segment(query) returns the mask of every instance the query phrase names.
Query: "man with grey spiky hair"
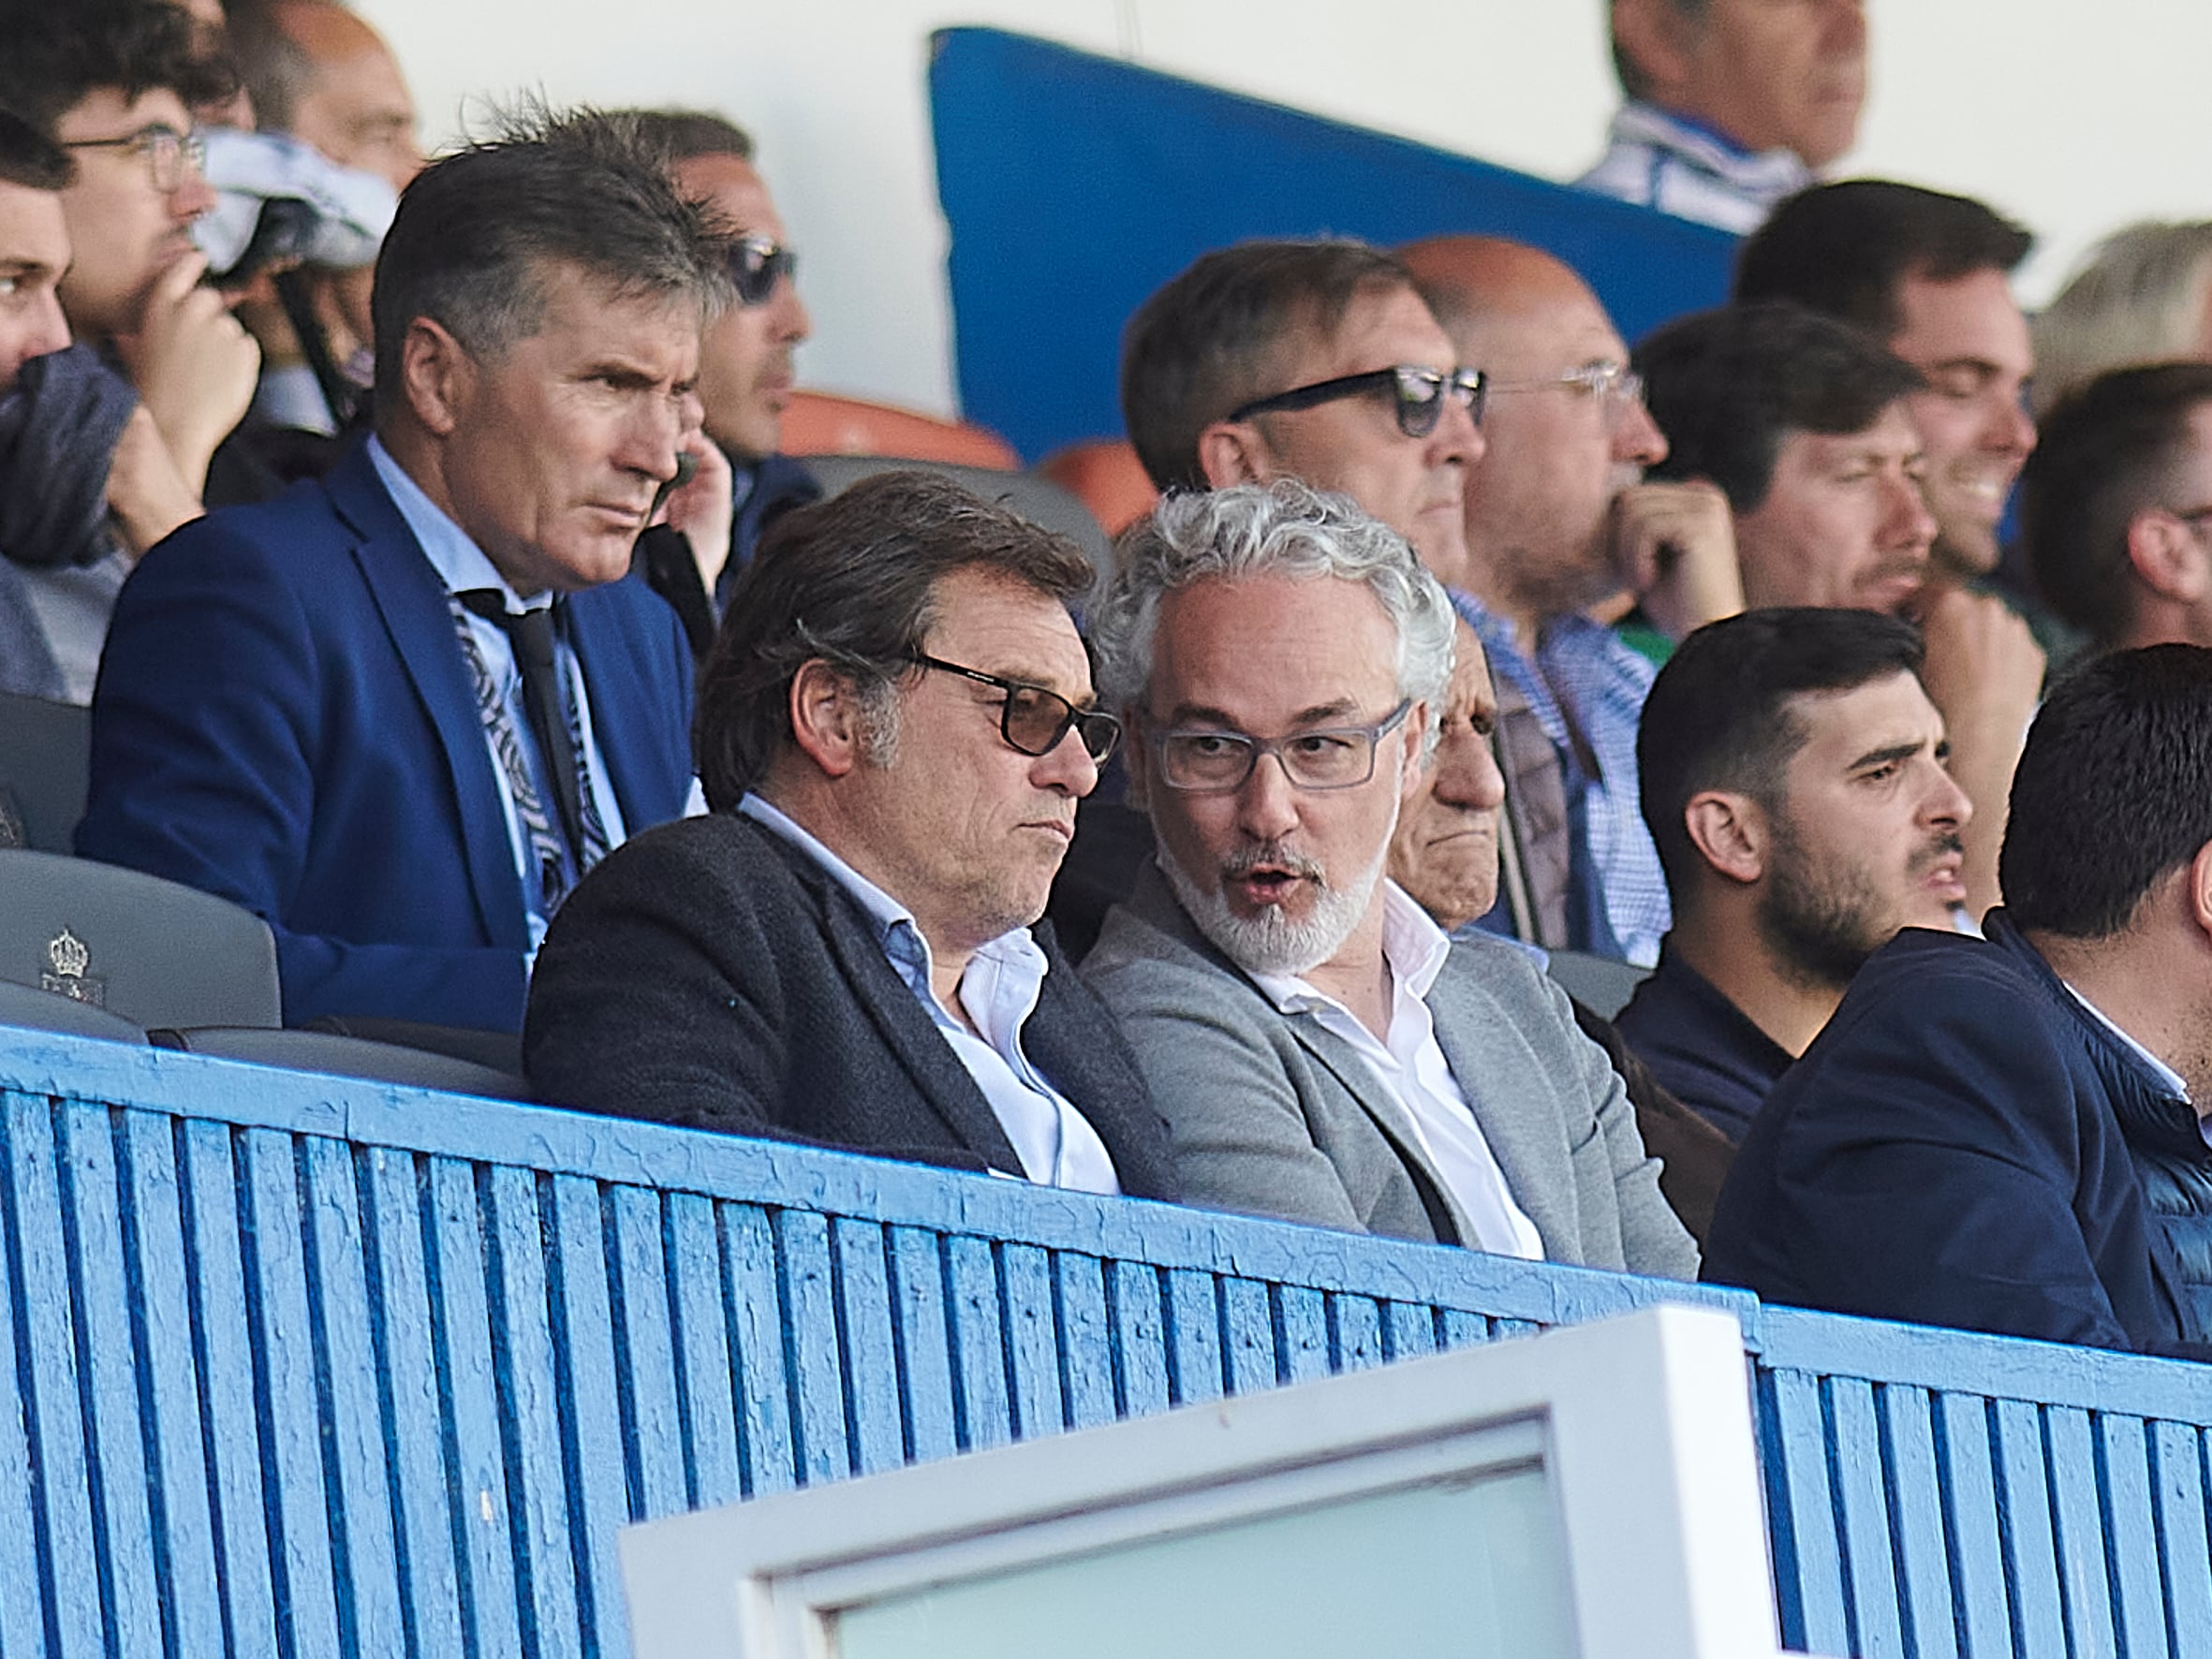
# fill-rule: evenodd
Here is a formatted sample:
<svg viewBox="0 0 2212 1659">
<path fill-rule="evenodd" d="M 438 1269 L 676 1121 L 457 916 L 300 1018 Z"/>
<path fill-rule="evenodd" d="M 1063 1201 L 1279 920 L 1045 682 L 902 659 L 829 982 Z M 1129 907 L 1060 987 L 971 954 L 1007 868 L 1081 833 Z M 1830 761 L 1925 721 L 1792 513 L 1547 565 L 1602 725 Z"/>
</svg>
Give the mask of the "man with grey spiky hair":
<svg viewBox="0 0 2212 1659">
<path fill-rule="evenodd" d="M 1452 942 L 1384 873 L 1398 812 L 1415 789 L 1453 657 L 1453 614 L 1444 592 L 1401 536 L 1351 504 L 1289 479 L 1171 497 L 1122 540 L 1116 580 L 1094 627 L 1100 693 L 1130 729 L 1132 789 L 1151 814 L 1159 852 L 1128 902 L 1113 911 L 1083 971 L 1121 1023 L 1170 1131 L 1187 1202 L 1551 1261 L 1678 1276 L 1695 1272 L 1697 1250 L 1661 1197 L 1617 1074 L 1573 1025 L 1567 1000 L 1515 946 L 1485 938 Z"/>
</svg>

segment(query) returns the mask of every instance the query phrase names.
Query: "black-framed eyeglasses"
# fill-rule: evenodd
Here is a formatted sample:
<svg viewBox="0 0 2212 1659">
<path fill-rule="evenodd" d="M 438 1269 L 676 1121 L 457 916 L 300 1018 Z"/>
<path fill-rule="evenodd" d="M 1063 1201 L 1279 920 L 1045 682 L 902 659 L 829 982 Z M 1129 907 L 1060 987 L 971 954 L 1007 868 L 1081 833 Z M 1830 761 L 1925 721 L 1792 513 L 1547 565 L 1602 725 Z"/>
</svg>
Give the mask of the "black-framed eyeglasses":
<svg viewBox="0 0 2212 1659">
<path fill-rule="evenodd" d="M 1121 722 L 1102 711 L 1080 708 L 1060 695 L 1040 686 L 1006 679 L 917 652 L 910 659 L 918 666 L 959 676 L 995 688 L 1005 694 L 1000 710 L 1000 731 L 1005 741 L 1018 752 L 1037 758 L 1050 754 L 1073 727 L 1092 762 L 1102 765 L 1112 755 L 1121 736 Z"/>
<path fill-rule="evenodd" d="M 729 256 L 728 270 L 741 304 L 749 308 L 767 302 L 782 280 L 795 276 L 796 257 L 794 251 L 770 238 L 749 235 L 737 239 Z"/>
<path fill-rule="evenodd" d="M 1527 380 L 1493 382 L 1487 389 L 1492 395 L 1564 389 L 1578 390 L 1597 400 L 1608 422 L 1616 422 L 1630 405 L 1643 404 L 1647 386 L 1643 375 L 1624 363 L 1610 360 L 1595 360 L 1556 375 Z"/>
<path fill-rule="evenodd" d="M 1405 721 L 1413 704 L 1406 698 L 1374 725 L 1307 729 L 1282 738 L 1262 740 L 1240 732 L 1199 727 L 1178 727 L 1153 734 L 1152 742 L 1162 782 L 1185 793 L 1229 793 L 1243 788 L 1262 756 L 1274 755 L 1291 785 L 1307 790 L 1345 789 L 1364 785 L 1373 777 L 1378 745 L 1382 738 Z"/>
<path fill-rule="evenodd" d="M 1242 421 L 1261 413 L 1303 410 L 1334 401 L 1381 391 L 1391 395 L 1397 427 L 1408 437 L 1425 438 L 1437 429 L 1448 399 L 1462 404 L 1473 423 L 1481 424 L 1488 381 L 1480 369 L 1457 368 L 1446 373 L 1413 365 L 1402 364 L 1320 381 L 1249 402 L 1229 412 L 1229 421 Z"/>
<path fill-rule="evenodd" d="M 117 149 L 135 153 L 144 157 L 155 190 L 162 194 L 171 194 L 184 184 L 187 162 L 193 172 L 204 174 L 206 141 L 199 132 L 182 133 L 165 124 L 154 124 L 129 135 L 115 138 L 64 141 L 64 149 Z"/>
</svg>

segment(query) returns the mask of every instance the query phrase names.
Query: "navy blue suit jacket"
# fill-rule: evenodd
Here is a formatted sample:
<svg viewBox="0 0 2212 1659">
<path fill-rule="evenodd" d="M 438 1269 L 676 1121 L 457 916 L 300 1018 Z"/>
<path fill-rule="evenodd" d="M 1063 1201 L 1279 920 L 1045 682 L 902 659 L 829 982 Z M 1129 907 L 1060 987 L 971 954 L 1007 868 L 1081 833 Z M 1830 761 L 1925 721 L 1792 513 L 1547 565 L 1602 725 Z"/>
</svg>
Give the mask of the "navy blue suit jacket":
<svg viewBox="0 0 2212 1659">
<path fill-rule="evenodd" d="M 519 1030 L 525 994 L 526 909 L 470 675 L 440 580 L 377 477 L 364 446 L 349 452 L 322 482 L 299 485 L 273 502 L 216 512 L 180 530 L 147 554 L 122 591 L 112 621 L 94 706 L 90 801 L 76 844 L 81 855 L 140 869 L 236 901 L 266 918 L 275 932 L 288 1023 L 331 1014 L 382 1016 L 489 1029 Z M 674 613 L 633 578 L 565 600 L 600 747 L 629 833 L 680 815 L 690 785 L 691 660 Z"/>
<path fill-rule="evenodd" d="M 2159 1086 L 2148 1064 L 2082 1006 L 2004 917 L 1992 912 L 1989 943 L 1910 928 L 1867 962 L 1827 1027 L 1764 1100 L 1720 1194 L 1705 1251 L 1703 1278 L 1749 1287 L 1769 1300 L 1826 1310 L 2114 1348 L 2212 1358 L 2186 1306 L 2174 1250 L 2151 1217 L 2115 1111 L 2115 1102 Z"/>
</svg>

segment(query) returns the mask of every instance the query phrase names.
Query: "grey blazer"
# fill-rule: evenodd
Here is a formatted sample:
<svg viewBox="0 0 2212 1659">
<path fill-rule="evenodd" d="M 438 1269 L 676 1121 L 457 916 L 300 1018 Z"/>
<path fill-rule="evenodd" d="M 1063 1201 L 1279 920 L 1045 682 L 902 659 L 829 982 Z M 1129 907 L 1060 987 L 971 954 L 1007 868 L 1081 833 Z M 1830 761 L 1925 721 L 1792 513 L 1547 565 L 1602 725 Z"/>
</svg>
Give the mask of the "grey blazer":
<svg viewBox="0 0 2212 1659">
<path fill-rule="evenodd" d="M 1471 1232 L 1405 1112 L 1351 1047 L 1306 1016 L 1286 1016 L 1191 924 L 1155 865 L 1147 867 L 1129 899 L 1113 909 L 1081 971 L 1119 1020 L 1168 1128 L 1187 1203 L 1427 1241 L 1462 1242 Z M 1458 941 L 1427 998 L 1440 1048 L 1513 1194 L 1555 1262 L 1688 1279 L 1698 1272 L 1698 1250 L 1658 1190 L 1659 1162 L 1646 1156 L 1623 1084 L 1602 1051 L 1576 1029 L 1566 996 L 1513 945 L 1480 939 Z"/>
</svg>

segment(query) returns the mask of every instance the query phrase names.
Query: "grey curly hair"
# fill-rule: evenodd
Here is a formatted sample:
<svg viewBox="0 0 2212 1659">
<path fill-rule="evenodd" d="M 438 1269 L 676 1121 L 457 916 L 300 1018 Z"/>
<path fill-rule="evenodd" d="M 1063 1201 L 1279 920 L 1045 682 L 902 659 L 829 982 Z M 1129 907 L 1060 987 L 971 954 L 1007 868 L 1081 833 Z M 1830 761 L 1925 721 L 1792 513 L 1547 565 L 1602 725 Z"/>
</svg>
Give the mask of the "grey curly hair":
<svg viewBox="0 0 2212 1659">
<path fill-rule="evenodd" d="M 1091 627 L 1098 688 L 1108 707 L 1126 710 L 1142 703 L 1148 690 L 1159 606 L 1164 595 L 1200 580 L 1261 577 L 1329 578 L 1363 584 L 1394 623 L 1397 639 L 1396 683 L 1400 697 L 1437 709 L 1453 667 L 1455 616 L 1442 585 L 1423 566 L 1406 540 L 1341 494 L 1320 492 L 1292 478 L 1266 484 L 1243 484 L 1205 492 L 1170 493 L 1150 516 L 1126 530 L 1116 546 L 1116 575 Z M 1431 719 L 1426 741 L 1435 742 L 1437 723 Z"/>
</svg>

